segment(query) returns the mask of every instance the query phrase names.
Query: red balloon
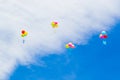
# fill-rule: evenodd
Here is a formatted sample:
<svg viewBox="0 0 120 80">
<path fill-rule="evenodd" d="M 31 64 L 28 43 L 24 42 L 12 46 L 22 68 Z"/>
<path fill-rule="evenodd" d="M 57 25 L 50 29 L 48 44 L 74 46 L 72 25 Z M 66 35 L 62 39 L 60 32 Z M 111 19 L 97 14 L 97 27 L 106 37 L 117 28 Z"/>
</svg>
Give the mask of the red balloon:
<svg viewBox="0 0 120 80">
<path fill-rule="evenodd" d="M 105 38 L 108 38 L 108 36 L 106 35 L 102 36 Z"/>
<path fill-rule="evenodd" d="M 24 34 L 25 32 L 25 30 L 22 30 L 21 33 Z"/>
</svg>

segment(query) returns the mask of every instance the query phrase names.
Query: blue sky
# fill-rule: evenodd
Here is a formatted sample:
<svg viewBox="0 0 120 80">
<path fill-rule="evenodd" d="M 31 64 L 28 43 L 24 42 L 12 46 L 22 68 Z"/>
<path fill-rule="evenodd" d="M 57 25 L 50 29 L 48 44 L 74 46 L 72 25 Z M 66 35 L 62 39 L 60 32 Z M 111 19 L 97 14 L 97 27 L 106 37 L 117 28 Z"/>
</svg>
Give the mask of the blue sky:
<svg viewBox="0 0 120 80">
<path fill-rule="evenodd" d="M 120 24 L 118 19 L 118 23 L 117 23 L 114 25 L 115 27 L 109 31 L 108 30 L 108 34 L 107 45 L 106 46 L 102 44 L 101 40 L 98 37 L 99 34 L 94 35 L 88 42 L 88 44 L 84 45 L 79 45 L 81 46 L 75 45 L 77 46 L 75 49 L 66 51 L 66 52 L 60 55 L 50 55 L 46 57 L 40 58 L 38 58 L 38 62 L 42 63 L 41 62 L 41 59 L 44 63 L 43 66 L 34 65 L 29 65 L 29 67 L 25 66 L 19 65 L 17 69 L 14 71 L 9 80 L 120 80 L 120 41 L 120 36 L 119 38 L 120 30 Z"/>
</svg>

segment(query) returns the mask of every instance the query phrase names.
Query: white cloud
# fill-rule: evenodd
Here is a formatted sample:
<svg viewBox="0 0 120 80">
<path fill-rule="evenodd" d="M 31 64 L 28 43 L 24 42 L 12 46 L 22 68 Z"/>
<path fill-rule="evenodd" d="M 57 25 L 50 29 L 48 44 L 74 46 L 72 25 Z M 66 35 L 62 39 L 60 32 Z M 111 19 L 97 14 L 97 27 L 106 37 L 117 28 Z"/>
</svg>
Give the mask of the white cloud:
<svg viewBox="0 0 120 80">
<path fill-rule="evenodd" d="M 120 13 L 119 8 L 120 1 L 118 0 L 0 0 L 0 33 L 1 31 L 0 38 L 0 46 L 1 44 L 0 51 L 0 80 L 6 80 L 14 69 L 17 64 L 28 64 L 34 60 L 34 56 L 38 54 L 41 56 L 45 56 L 54 53 L 59 54 L 60 51 L 63 51 L 65 43 L 71 41 L 78 44 L 83 44 L 89 39 L 92 34 L 100 31 L 104 29 L 107 30 L 111 28 L 115 21 L 115 17 L 120 17 Z M 28 31 L 29 33 L 25 40 L 26 40 L 25 44 L 22 44 L 22 40 L 20 36 L 20 32 L 22 28 Z M 51 21 L 58 21 L 59 23 L 59 28 L 56 29 L 56 34 L 50 24 Z"/>
</svg>

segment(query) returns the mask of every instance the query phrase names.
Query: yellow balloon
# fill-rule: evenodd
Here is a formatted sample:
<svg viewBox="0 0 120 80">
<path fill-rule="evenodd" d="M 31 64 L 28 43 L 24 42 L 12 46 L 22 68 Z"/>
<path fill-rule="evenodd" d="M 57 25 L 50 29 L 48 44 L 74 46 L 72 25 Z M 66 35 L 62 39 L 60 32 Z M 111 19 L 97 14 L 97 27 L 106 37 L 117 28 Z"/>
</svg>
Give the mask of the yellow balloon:
<svg viewBox="0 0 120 80">
<path fill-rule="evenodd" d="M 69 48 L 68 44 L 67 43 L 65 47 L 68 48 Z"/>
<path fill-rule="evenodd" d="M 58 28 L 58 24 L 57 24 L 54 22 L 52 22 L 51 25 L 53 28 Z"/>
<path fill-rule="evenodd" d="M 21 37 L 25 37 L 25 35 L 23 34 L 21 34 Z"/>
<path fill-rule="evenodd" d="M 25 32 L 24 35 L 27 36 L 28 34 L 28 32 Z"/>
<path fill-rule="evenodd" d="M 54 22 L 51 22 L 51 25 L 54 26 Z"/>
<path fill-rule="evenodd" d="M 55 24 L 55 28 L 58 28 L 58 24 Z"/>
</svg>

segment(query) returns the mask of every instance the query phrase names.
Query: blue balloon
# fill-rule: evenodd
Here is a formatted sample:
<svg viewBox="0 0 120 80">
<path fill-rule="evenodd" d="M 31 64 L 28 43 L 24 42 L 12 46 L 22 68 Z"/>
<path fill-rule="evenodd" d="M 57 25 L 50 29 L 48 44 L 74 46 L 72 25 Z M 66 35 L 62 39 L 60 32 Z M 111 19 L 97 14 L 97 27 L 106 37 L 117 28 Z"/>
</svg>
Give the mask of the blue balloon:
<svg viewBox="0 0 120 80">
<path fill-rule="evenodd" d="M 105 31 L 100 32 L 104 35 L 108 34 L 105 32 L 107 31 Z"/>
<path fill-rule="evenodd" d="M 107 42 L 105 41 L 102 42 L 104 43 L 102 44 L 107 45 Z"/>
</svg>

